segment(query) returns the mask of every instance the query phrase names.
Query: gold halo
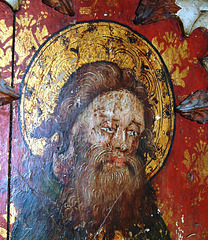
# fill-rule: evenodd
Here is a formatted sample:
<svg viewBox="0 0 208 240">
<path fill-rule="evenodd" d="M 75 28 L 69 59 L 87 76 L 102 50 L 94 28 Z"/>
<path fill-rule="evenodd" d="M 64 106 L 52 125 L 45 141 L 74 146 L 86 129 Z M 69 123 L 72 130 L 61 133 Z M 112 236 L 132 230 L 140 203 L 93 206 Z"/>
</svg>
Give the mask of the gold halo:
<svg viewBox="0 0 208 240">
<path fill-rule="evenodd" d="M 152 178 L 162 166 L 169 153 L 174 134 L 175 117 L 174 114 L 174 99 L 168 72 L 165 65 L 160 56 L 152 45 L 142 36 L 127 27 L 114 22 L 98 21 L 100 22 L 88 22 L 77 24 L 61 30 L 50 38 L 42 45 L 33 58 L 24 77 L 21 87 L 21 97 L 19 110 L 20 116 L 20 124 L 22 133 L 27 146 L 34 155 L 43 155 L 44 148 L 46 147 L 46 138 L 35 138 L 32 134 L 36 128 L 40 126 L 43 121 L 47 120 L 54 110 L 59 93 L 71 74 L 84 64 L 99 61 L 107 61 L 116 63 L 121 69 L 126 68 L 130 68 L 134 70 L 138 79 L 142 80 L 148 91 L 149 99 L 156 117 L 154 128 L 155 133 L 154 142 L 157 148 L 156 155 L 156 160 L 151 160 L 149 156 L 147 161 L 146 172 L 148 179 Z M 141 78 L 141 67 L 145 65 L 146 78 Z M 51 139 L 51 141 L 56 141 L 56 133 Z"/>
</svg>

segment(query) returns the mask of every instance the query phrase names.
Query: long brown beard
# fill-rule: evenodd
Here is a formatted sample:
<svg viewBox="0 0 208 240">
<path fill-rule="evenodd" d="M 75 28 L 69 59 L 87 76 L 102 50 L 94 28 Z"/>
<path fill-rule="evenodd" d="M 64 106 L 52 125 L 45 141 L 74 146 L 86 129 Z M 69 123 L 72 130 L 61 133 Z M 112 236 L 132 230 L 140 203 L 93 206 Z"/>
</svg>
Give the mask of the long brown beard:
<svg viewBox="0 0 208 240">
<path fill-rule="evenodd" d="M 80 140 L 76 142 L 74 165 L 74 178 L 70 186 L 65 186 L 62 199 L 66 199 L 62 212 L 66 221 L 71 218 L 77 226 L 84 222 L 86 231 L 95 235 L 101 225 L 105 230 L 106 233 L 111 239 L 114 235 L 114 230 L 120 230 L 127 237 L 129 227 L 138 222 L 142 222 L 142 217 L 139 209 L 146 207 L 146 212 L 150 212 L 151 203 L 147 204 L 147 192 L 145 186 L 145 170 L 137 156 L 125 155 L 125 165 L 122 167 L 116 167 L 108 162 L 113 155 L 113 151 L 109 147 L 105 147 L 98 145 L 92 146 Z"/>
</svg>

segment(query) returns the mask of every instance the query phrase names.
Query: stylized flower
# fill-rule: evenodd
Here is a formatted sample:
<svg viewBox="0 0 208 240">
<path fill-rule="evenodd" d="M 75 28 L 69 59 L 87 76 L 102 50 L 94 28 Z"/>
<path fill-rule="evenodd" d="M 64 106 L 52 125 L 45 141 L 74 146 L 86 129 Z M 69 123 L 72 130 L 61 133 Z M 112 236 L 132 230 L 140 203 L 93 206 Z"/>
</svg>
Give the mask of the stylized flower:
<svg viewBox="0 0 208 240">
<path fill-rule="evenodd" d="M 186 40 L 185 39 L 182 43 L 176 33 L 170 32 L 166 32 L 165 35 L 158 39 L 158 37 L 153 38 L 152 41 L 153 45 L 158 49 L 162 56 L 166 64 L 168 69 L 171 74 L 171 77 L 174 85 L 179 85 L 183 87 L 185 87 L 185 83 L 183 79 L 187 76 L 189 71 L 189 67 L 182 68 L 182 60 L 187 59 L 188 59 L 189 55 L 188 48 L 188 44 Z"/>
</svg>

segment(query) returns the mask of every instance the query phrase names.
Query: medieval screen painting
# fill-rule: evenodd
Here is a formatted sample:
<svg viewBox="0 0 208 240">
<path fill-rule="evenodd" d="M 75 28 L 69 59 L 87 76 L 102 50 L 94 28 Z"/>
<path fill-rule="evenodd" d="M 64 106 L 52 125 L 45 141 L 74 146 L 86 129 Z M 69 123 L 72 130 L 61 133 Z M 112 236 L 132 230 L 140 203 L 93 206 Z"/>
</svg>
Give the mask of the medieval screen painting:
<svg viewBox="0 0 208 240">
<path fill-rule="evenodd" d="M 142 36 L 128 28 L 117 23 L 100 21 L 102 22 L 88 22 L 65 28 L 50 38 L 37 52 L 30 65 L 21 86 L 22 96 L 19 108 L 21 130 L 26 144 L 31 154 L 22 162 L 24 173 L 15 180 L 18 185 L 18 193 L 14 193 L 14 203 L 19 213 L 12 234 L 12 239 L 113 239 L 117 236 L 134 239 L 170 239 L 169 232 L 155 204 L 156 196 L 150 181 L 163 165 L 170 150 L 174 132 L 174 101 L 173 92 L 167 69 L 162 59 L 155 48 Z"/>
<path fill-rule="evenodd" d="M 208 166 L 207 122 L 208 118 L 208 36 L 207 32 L 208 6 L 207 0 L 142 0 L 136 1 L 110 0 L 70 0 L 16 1 L 16 6 L 9 0 L 3 0 L 0 5 L 0 106 L 0 163 L 0 240 L 124 240 L 136 239 L 141 240 L 208 240 L 207 202 Z"/>
</svg>

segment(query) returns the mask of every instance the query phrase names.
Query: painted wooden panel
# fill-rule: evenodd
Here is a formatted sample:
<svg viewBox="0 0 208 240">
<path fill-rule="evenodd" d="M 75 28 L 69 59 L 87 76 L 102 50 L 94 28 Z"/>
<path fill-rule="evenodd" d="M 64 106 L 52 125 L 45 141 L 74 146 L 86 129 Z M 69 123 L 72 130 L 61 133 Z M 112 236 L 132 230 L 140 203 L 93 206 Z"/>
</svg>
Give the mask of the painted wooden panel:
<svg viewBox="0 0 208 240">
<path fill-rule="evenodd" d="M 208 54 L 208 38 L 205 29 L 197 29 L 188 37 L 184 37 L 181 23 L 179 19 L 175 17 L 147 25 L 135 25 L 133 21 L 138 3 L 134 1 L 81 1 L 73 2 L 75 16 L 71 17 L 60 13 L 45 5 L 40 1 L 22 1 L 21 10 L 16 13 L 15 57 L 15 73 L 14 82 L 16 90 L 21 88 L 22 98 L 20 102 L 15 102 L 13 106 L 12 135 L 12 162 L 10 212 L 10 230 L 13 239 L 59 239 L 58 235 L 64 239 L 72 239 L 71 232 L 66 230 L 72 227 L 65 219 L 65 229 L 60 228 L 62 232 L 47 232 L 47 228 L 60 221 L 59 217 L 63 220 L 49 202 L 57 200 L 57 196 L 67 195 L 69 188 L 69 169 L 73 167 L 64 160 L 63 153 L 58 155 L 48 152 L 48 138 L 51 144 L 60 140 L 54 130 L 60 130 L 60 125 L 49 127 L 54 122 L 46 122 L 47 126 L 40 125 L 40 119 L 46 119 L 53 114 L 58 98 L 61 90 L 64 84 L 74 71 L 84 64 L 97 61 L 104 61 L 103 70 L 108 61 L 118 65 L 121 69 L 128 68 L 133 68 L 137 79 L 139 73 L 133 60 L 138 56 L 141 61 L 137 68 L 142 66 L 145 71 L 151 66 L 151 77 L 160 68 L 150 62 L 156 59 L 160 62 L 162 57 L 169 73 L 175 99 L 176 106 L 189 95 L 199 89 L 206 91 L 208 83 L 208 75 L 200 60 Z M 172 90 L 167 91 L 168 87 L 160 81 L 159 89 L 155 103 L 161 101 L 161 105 L 166 110 L 162 114 L 170 114 L 170 118 L 175 124 L 161 122 L 161 128 L 156 131 L 160 148 L 167 144 L 170 151 L 161 151 L 162 159 L 158 154 L 156 159 L 146 172 L 156 192 L 157 199 L 156 203 L 161 219 L 159 225 L 163 219 L 172 239 L 207 239 L 208 235 L 207 214 L 207 184 L 208 169 L 207 124 L 198 124 L 183 118 L 178 114 L 174 120 Z M 1 107 L 2 114 L 1 135 L 1 172 L 2 186 L 8 171 L 9 135 L 9 106 Z M 11 56 L 12 12 L 1 2 L 2 7 L 0 12 L 1 26 L 6 34 L 6 41 L 1 39 L 2 58 L 7 59 Z M 2 239 L 6 239 L 6 212 L 7 192 L 4 192 L 1 199 L 0 218 L 1 235 Z M 115 218 L 112 222 L 117 224 L 117 229 L 109 228 L 110 237 L 114 236 L 113 232 L 117 230 L 115 239 L 121 239 L 125 232 Z M 10 83 L 10 63 L 6 62 L 6 66 L 2 66 L 2 76 Z M 84 234 L 85 227 L 77 227 L 81 231 L 73 230 L 73 237 L 77 239 Z M 35 206 L 38 202 L 35 198 L 40 198 L 46 213 L 41 212 L 39 206 Z M 146 55 L 134 55 L 135 49 L 139 52 L 142 48 L 146 51 Z M 103 125 L 102 130 L 110 132 L 113 127 Z M 89 223 L 90 219 L 86 212 L 83 221 Z M 125 163 L 112 158 L 112 162 L 121 165 Z M 131 213 L 130 217 L 126 213 L 126 219 L 133 225 Z M 99 227 L 95 225 L 94 235 L 101 237 L 103 233 L 95 235 Z M 91 21 L 92 25 L 75 23 Z M 154 81 L 150 76 L 149 83 L 154 86 Z M 24 81 L 28 85 L 20 85 L 25 74 Z M 45 149 L 47 158 L 41 157 Z M 149 228 L 143 226 L 148 236 Z M 31 67 L 26 70 L 33 56 Z M 80 41 L 81 35 L 86 37 L 84 41 Z M 121 70 L 113 65 L 115 72 Z M 83 126 L 87 120 L 80 119 Z M 46 39 L 47 43 L 38 50 Z M 88 106 L 88 112 L 95 111 Z M 31 231 L 37 232 L 31 238 Z M 64 54 L 69 55 L 65 62 Z M 52 172 L 49 166 L 53 161 Z M 103 49 L 112 51 L 103 53 Z M 162 115 L 156 115 L 160 121 Z M 148 52 L 153 52 L 152 59 Z M 153 170 L 155 166 L 159 166 L 157 170 Z M 62 76 L 65 70 L 67 76 Z M 26 227 L 20 226 L 25 222 Z M 79 55 L 79 62 L 75 62 Z M 32 231 L 28 230 L 32 224 Z M 128 225 L 125 221 L 122 226 Z M 105 30 L 104 25 L 109 25 Z M 66 213 L 71 208 L 66 208 Z M 61 31 L 62 27 L 68 27 Z M 152 43 L 156 49 L 152 48 Z M 50 130 L 47 135 L 46 130 Z M 170 147 L 172 137 L 173 141 Z"/>
<path fill-rule="evenodd" d="M 10 124 L 10 108 L 9 104 L 4 106 L 0 106 L 0 133 L 1 131 L 0 138 L 0 197 L 1 201 L 0 214 L 0 239 L 5 239 L 7 235 L 7 202 L 8 194 L 7 190 L 8 186 L 8 173 L 9 151 L 9 146 Z M 9 86 L 11 83 L 11 75 L 12 53 L 12 39 L 13 29 L 12 25 L 13 21 L 13 14 L 11 10 L 4 3 L 0 2 L 0 60 L 1 74 Z"/>
</svg>

